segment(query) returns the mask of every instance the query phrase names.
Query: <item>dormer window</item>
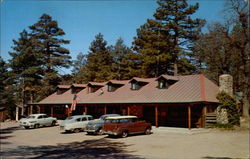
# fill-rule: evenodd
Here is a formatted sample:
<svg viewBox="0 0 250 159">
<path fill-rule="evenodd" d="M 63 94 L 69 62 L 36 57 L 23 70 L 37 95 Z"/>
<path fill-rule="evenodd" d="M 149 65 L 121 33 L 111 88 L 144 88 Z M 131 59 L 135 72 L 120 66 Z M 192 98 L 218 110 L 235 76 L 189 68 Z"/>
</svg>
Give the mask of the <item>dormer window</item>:
<svg viewBox="0 0 250 159">
<path fill-rule="evenodd" d="M 138 90 L 138 83 L 137 82 L 133 82 L 132 84 L 131 82 L 131 89 L 134 90 Z"/>
<path fill-rule="evenodd" d="M 161 75 L 158 79 L 157 77 L 158 83 L 158 88 L 161 89 L 168 89 L 168 88 L 179 80 L 178 77 L 174 76 L 165 75 Z"/>
<path fill-rule="evenodd" d="M 108 86 L 108 92 L 113 92 L 114 90 L 112 85 L 110 83 Z"/>
<path fill-rule="evenodd" d="M 158 88 L 161 89 L 167 89 L 168 88 L 168 84 L 166 80 L 162 79 L 160 80 L 158 80 Z"/>
</svg>

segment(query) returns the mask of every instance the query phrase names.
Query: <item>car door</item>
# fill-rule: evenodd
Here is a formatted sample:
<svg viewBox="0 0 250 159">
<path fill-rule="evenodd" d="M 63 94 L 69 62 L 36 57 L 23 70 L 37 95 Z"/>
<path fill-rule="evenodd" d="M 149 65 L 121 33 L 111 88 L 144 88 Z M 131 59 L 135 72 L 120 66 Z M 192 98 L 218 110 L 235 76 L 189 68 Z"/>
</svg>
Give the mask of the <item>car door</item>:
<svg viewBox="0 0 250 159">
<path fill-rule="evenodd" d="M 51 122 L 48 117 L 47 115 L 43 115 L 43 124 L 47 126 L 51 124 Z"/>
<path fill-rule="evenodd" d="M 37 118 L 37 120 L 40 125 L 44 125 L 44 116 L 43 115 L 39 115 Z"/>
<path fill-rule="evenodd" d="M 81 125 L 84 130 L 88 122 L 88 118 L 86 117 L 82 117 L 81 121 Z"/>
</svg>

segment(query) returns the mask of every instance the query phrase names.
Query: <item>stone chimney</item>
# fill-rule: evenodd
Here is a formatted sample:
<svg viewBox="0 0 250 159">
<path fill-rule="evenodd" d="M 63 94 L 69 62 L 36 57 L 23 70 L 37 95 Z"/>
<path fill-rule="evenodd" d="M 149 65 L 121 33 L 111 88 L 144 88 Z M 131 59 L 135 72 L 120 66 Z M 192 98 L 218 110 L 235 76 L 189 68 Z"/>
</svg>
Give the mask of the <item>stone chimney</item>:
<svg viewBox="0 0 250 159">
<path fill-rule="evenodd" d="M 223 74 L 225 75 L 221 75 L 219 78 L 219 91 L 221 92 L 223 91 L 227 93 L 231 96 L 233 96 L 233 78 L 232 76 L 228 74 Z"/>
<path fill-rule="evenodd" d="M 219 91 L 222 92 L 222 91 L 229 94 L 231 96 L 233 96 L 233 77 L 231 75 L 227 74 L 224 74 L 219 77 Z M 217 121 L 218 123 L 227 124 L 228 122 L 228 114 L 226 109 L 224 108 L 218 107 L 217 110 Z"/>
</svg>

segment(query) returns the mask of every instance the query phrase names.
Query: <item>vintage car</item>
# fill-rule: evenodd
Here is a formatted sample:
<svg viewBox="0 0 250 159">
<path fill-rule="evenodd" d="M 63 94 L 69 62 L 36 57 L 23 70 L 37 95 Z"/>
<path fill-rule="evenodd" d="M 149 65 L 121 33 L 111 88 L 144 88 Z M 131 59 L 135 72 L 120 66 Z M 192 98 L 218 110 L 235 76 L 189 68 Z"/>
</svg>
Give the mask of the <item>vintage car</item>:
<svg viewBox="0 0 250 159">
<path fill-rule="evenodd" d="M 25 129 L 32 128 L 37 128 L 41 126 L 55 126 L 57 122 L 57 119 L 53 117 L 49 117 L 45 114 L 33 114 L 31 115 L 30 115 L 26 118 L 21 119 L 20 122 L 20 126 L 24 127 Z"/>
<path fill-rule="evenodd" d="M 115 117 L 107 117 L 104 124 L 103 129 L 103 133 L 108 135 L 111 136 L 117 136 L 126 137 L 131 134 L 136 134 L 140 133 L 151 134 L 151 124 L 144 121 L 142 121 L 138 120 L 137 116 L 119 116 Z"/>
<path fill-rule="evenodd" d="M 121 116 L 118 114 L 104 114 L 106 115 L 102 115 L 99 119 L 95 119 L 95 120 L 89 122 L 86 127 L 85 132 L 86 130 L 87 134 L 102 134 L 102 129 L 104 124 L 104 120 L 108 117 L 110 117 Z"/>
<path fill-rule="evenodd" d="M 65 131 L 66 132 L 73 132 L 77 133 L 81 131 L 84 131 L 88 122 L 94 119 L 93 118 L 91 115 L 74 115 L 76 116 L 71 116 L 66 119 L 61 123 L 60 124 L 60 129 Z"/>
</svg>

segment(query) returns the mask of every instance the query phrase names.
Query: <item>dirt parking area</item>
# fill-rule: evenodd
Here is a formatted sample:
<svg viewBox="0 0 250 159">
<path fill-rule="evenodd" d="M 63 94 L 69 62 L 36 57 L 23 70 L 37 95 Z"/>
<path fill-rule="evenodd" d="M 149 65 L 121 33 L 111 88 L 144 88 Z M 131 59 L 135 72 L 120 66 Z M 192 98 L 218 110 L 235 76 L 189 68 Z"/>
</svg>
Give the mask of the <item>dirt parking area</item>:
<svg viewBox="0 0 250 159">
<path fill-rule="evenodd" d="M 52 159 L 56 158 L 61 159 L 94 159 L 92 158 L 99 159 L 152 159 L 249 159 L 249 131 L 245 130 L 223 131 L 219 130 L 191 131 L 178 129 L 178 131 L 168 131 L 168 129 L 154 128 L 152 135 L 138 135 L 125 138 L 109 138 L 104 135 L 87 135 L 83 132 L 79 133 L 68 133 L 66 134 L 60 131 L 58 126 L 54 127 L 47 127 L 36 129 L 29 129 L 27 130 L 19 127 L 18 123 L 14 122 L 6 122 L 0 123 L 1 129 L 1 147 L 0 158 L 3 159 Z"/>
</svg>

